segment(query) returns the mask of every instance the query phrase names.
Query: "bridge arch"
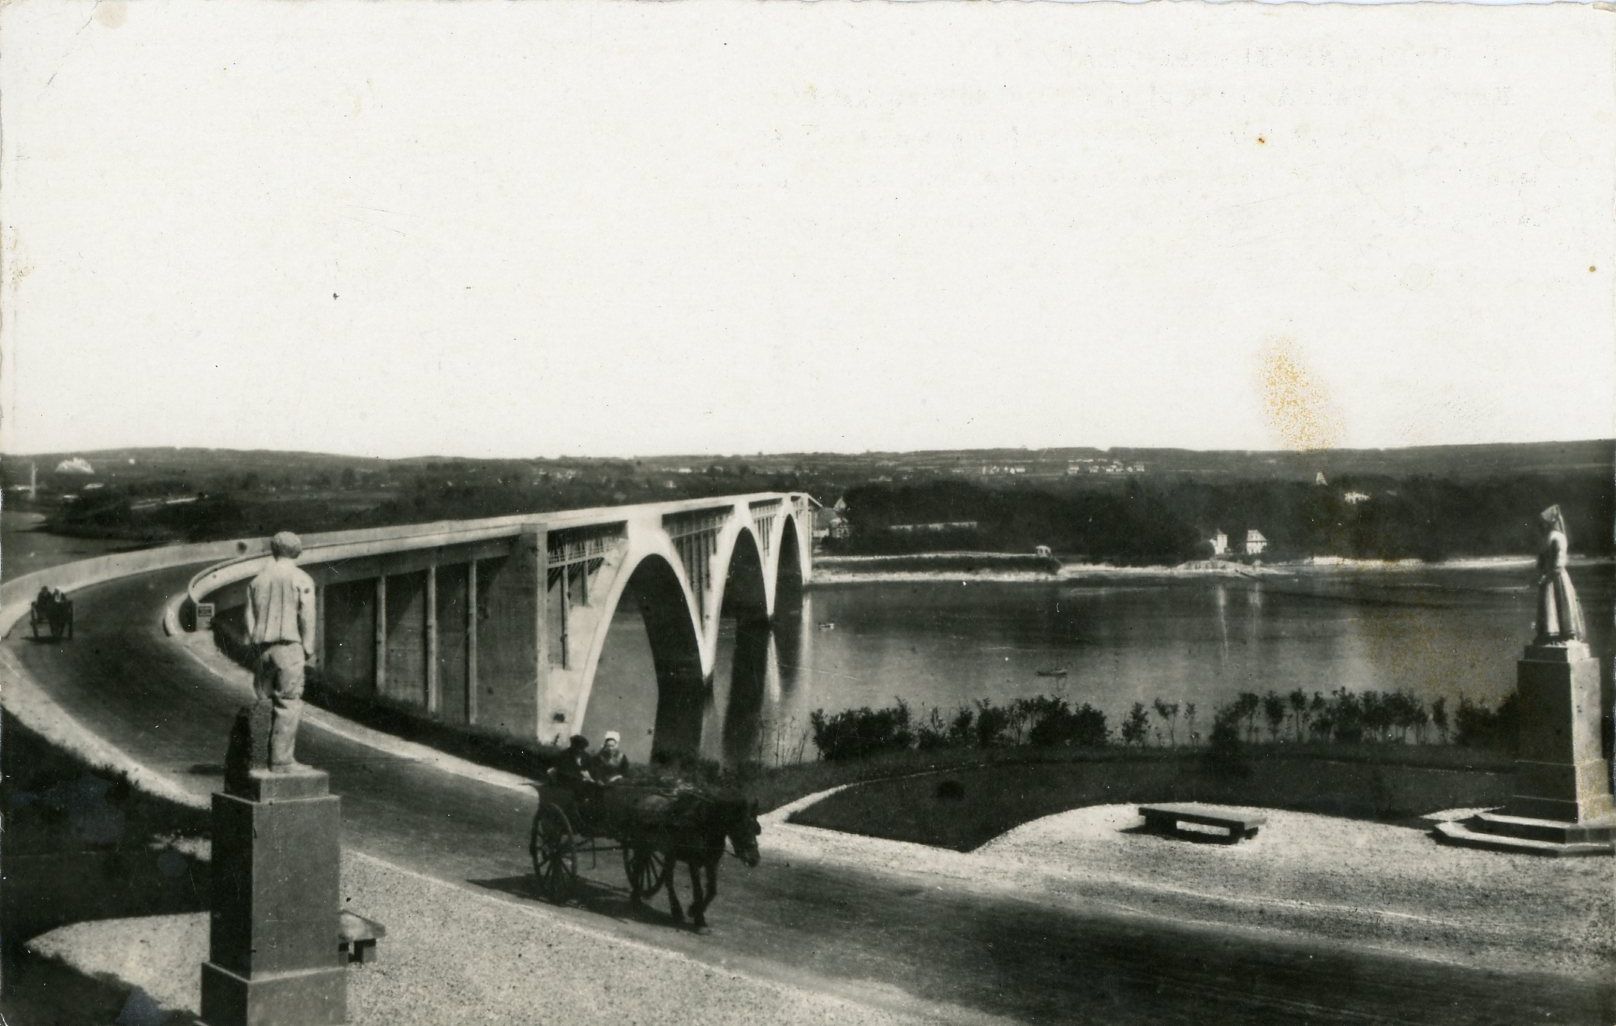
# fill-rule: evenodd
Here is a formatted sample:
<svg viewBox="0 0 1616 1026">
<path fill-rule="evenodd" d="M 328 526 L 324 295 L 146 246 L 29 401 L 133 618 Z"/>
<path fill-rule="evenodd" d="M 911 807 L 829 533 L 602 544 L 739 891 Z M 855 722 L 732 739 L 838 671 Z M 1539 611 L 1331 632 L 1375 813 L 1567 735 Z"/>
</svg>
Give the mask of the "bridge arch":
<svg viewBox="0 0 1616 1026">
<path fill-rule="evenodd" d="M 802 606 L 805 589 L 805 552 L 796 517 L 784 517 L 782 521 L 780 537 L 776 545 L 777 559 L 773 568 L 774 586 L 773 612 L 778 615 L 795 612 Z"/>
<path fill-rule="evenodd" d="M 719 583 L 719 592 L 714 603 L 721 617 L 728 616 L 747 621 L 767 620 L 770 614 L 769 589 L 759 544 L 751 527 L 742 525 L 731 541 L 724 574 Z"/>
<path fill-rule="evenodd" d="M 691 593 L 675 561 L 663 552 L 649 552 L 622 573 L 603 604 L 600 627 L 594 632 L 582 671 L 585 687 L 572 722 L 582 729 L 607 729 L 610 725 L 592 723 L 589 706 L 613 619 L 623 601 L 631 603 L 644 627 L 655 678 L 652 751 L 694 750 L 699 746 L 708 680 L 692 608 Z"/>
</svg>

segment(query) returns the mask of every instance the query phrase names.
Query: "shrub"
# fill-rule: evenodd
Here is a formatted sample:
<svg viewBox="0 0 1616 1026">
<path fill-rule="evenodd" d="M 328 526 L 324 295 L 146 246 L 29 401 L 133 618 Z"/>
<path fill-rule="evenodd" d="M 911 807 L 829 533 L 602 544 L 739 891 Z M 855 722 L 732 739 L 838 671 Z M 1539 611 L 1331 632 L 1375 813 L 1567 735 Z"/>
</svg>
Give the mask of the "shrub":
<svg viewBox="0 0 1616 1026">
<path fill-rule="evenodd" d="M 1286 701 L 1277 693 L 1271 690 L 1264 695 L 1262 701 L 1263 711 L 1268 727 L 1271 741 L 1277 741 L 1288 712 Z"/>
<path fill-rule="evenodd" d="M 953 720 L 949 724 L 948 737 L 952 745 L 962 746 L 968 743 L 973 736 L 974 710 L 968 706 L 961 706 L 957 710 Z"/>
<path fill-rule="evenodd" d="M 1015 699 L 1011 707 L 1011 723 L 1010 728 L 1014 743 L 1019 744 L 1025 741 L 1031 743 L 1030 728 L 1048 717 L 1066 709 L 1067 705 L 1064 699 L 1043 695 Z"/>
<path fill-rule="evenodd" d="M 985 748 L 994 746 L 1005 740 L 1005 734 L 1011 723 L 1011 711 L 1007 708 L 995 706 L 990 700 L 977 700 L 976 735 L 978 746 Z"/>
<path fill-rule="evenodd" d="M 900 698 L 894 706 L 873 710 L 868 707 L 843 711 L 827 717 L 823 709 L 817 709 L 809 716 L 815 744 L 826 762 L 860 758 L 884 752 L 906 750 L 914 744 L 915 736 L 910 727 L 910 709 Z"/>
<path fill-rule="evenodd" d="M 1241 692 L 1234 703 L 1228 710 L 1232 723 L 1243 722 L 1247 741 L 1256 741 L 1258 729 L 1256 723 L 1256 718 L 1262 707 L 1261 697 L 1254 692 Z"/>
<path fill-rule="evenodd" d="M 1105 715 L 1088 703 L 1075 710 L 1070 709 L 1064 700 L 1058 700 L 1045 709 L 1040 717 L 1033 722 L 1028 732 L 1028 743 L 1041 746 L 1057 746 L 1099 747 L 1107 744 L 1108 732 Z"/>
<path fill-rule="evenodd" d="M 917 748 L 922 751 L 929 751 L 949 747 L 951 743 L 947 725 L 943 720 L 940 710 L 936 707 L 932 707 L 926 719 L 915 728 Z"/>
<path fill-rule="evenodd" d="M 1245 717 L 1244 706 L 1238 702 L 1233 705 L 1218 708 L 1215 713 L 1206 759 L 1209 770 L 1218 775 L 1240 777 L 1249 776 L 1251 769 L 1241 737 L 1241 722 Z"/>
<path fill-rule="evenodd" d="M 1135 702 L 1120 728 L 1120 733 L 1124 744 L 1136 744 L 1143 747 L 1148 734 L 1149 720 L 1143 703 Z"/>
<path fill-rule="evenodd" d="M 1159 698 L 1155 698 L 1153 705 L 1156 713 L 1167 727 L 1169 744 L 1176 746 L 1176 722 L 1179 715 L 1180 707 L 1179 703 L 1168 703 Z"/>
<path fill-rule="evenodd" d="M 1454 717 L 1455 742 L 1461 746 L 1493 749 L 1513 753 L 1518 745 L 1519 693 L 1514 691 L 1501 702 L 1496 712 L 1461 695 L 1459 707 Z"/>
<path fill-rule="evenodd" d="M 1328 716 L 1332 731 L 1331 735 L 1335 741 L 1343 743 L 1358 743 L 1363 740 L 1365 732 L 1365 722 L 1364 707 L 1358 696 L 1342 689 L 1337 691 Z"/>
</svg>

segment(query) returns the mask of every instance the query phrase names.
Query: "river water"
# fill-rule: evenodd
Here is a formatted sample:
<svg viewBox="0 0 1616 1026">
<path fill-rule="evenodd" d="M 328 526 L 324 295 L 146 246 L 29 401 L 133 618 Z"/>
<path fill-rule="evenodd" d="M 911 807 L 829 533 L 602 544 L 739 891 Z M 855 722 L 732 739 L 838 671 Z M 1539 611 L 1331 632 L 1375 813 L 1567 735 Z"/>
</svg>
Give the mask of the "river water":
<svg viewBox="0 0 1616 1026">
<path fill-rule="evenodd" d="M 1535 571 L 1526 560 L 1478 568 L 1308 568 L 1261 578 L 1175 577 L 1000 583 L 975 581 L 861 582 L 810 588 L 802 613 L 760 633 L 724 623 L 714 687 L 703 708 L 702 754 L 729 762 L 751 757 L 772 763 L 816 755 L 806 737 L 809 713 L 907 702 L 918 715 L 935 705 L 947 714 L 960 705 L 1048 694 L 1101 708 L 1114 730 L 1134 702 L 1196 703 L 1199 732 L 1209 732 L 1213 709 L 1243 691 L 1408 690 L 1428 701 L 1445 695 L 1452 710 L 1462 695 L 1493 706 L 1514 687 L 1515 663 L 1533 632 Z M 633 613 L 620 613 L 614 624 L 585 724 L 588 731 L 620 729 L 630 756 L 648 756 L 655 707 L 647 707 L 645 681 L 655 678 L 643 629 Z M 1594 563 L 1572 567 L 1598 653 L 1609 653 L 1616 567 Z M 1064 677 L 1039 676 L 1038 670 L 1060 670 Z"/>
<path fill-rule="evenodd" d="M 0 513 L 0 576 L 8 580 L 49 567 L 109 553 L 143 547 L 119 540 L 68 537 L 35 530 L 45 517 L 37 513 L 6 510 Z"/>
</svg>

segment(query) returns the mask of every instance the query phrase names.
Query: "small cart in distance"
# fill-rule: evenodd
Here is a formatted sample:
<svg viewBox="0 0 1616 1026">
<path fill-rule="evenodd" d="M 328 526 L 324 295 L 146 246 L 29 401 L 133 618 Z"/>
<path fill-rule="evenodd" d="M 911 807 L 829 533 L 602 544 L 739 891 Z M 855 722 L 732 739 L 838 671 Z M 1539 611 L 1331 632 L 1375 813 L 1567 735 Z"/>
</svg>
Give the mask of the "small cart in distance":
<svg viewBox="0 0 1616 1026">
<path fill-rule="evenodd" d="M 1225 843 L 1234 844 L 1243 839 L 1255 837 L 1260 827 L 1266 823 L 1266 816 L 1259 813 L 1241 812 L 1221 807 L 1196 803 L 1169 803 L 1139 806 L 1138 812 L 1145 820 L 1146 827 L 1152 831 L 1181 836 L 1190 833 L 1205 836 L 1201 831 L 1185 831 L 1180 824 L 1217 828 L 1226 831 Z"/>
<path fill-rule="evenodd" d="M 40 638 L 42 629 L 48 630 L 52 639 L 73 638 L 74 609 L 72 600 L 64 598 L 47 602 L 38 598 L 29 606 L 29 619 L 32 636 L 36 639 Z"/>
</svg>

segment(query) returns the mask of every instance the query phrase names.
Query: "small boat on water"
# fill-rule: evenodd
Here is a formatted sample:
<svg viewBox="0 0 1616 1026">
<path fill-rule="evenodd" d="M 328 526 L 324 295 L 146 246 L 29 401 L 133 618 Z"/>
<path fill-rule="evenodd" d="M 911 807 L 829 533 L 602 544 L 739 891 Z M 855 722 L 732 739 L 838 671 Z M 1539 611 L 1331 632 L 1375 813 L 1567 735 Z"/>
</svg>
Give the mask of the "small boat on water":
<svg viewBox="0 0 1616 1026">
<path fill-rule="evenodd" d="M 1064 667 L 1059 667 L 1055 668 L 1047 668 L 1039 669 L 1035 671 L 1036 676 L 1050 678 L 1063 678 L 1067 676 L 1069 671 Z"/>
<path fill-rule="evenodd" d="M 828 631 L 836 629 L 836 624 L 832 620 L 818 623 L 818 629 L 822 631 Z"/>
</svg>

